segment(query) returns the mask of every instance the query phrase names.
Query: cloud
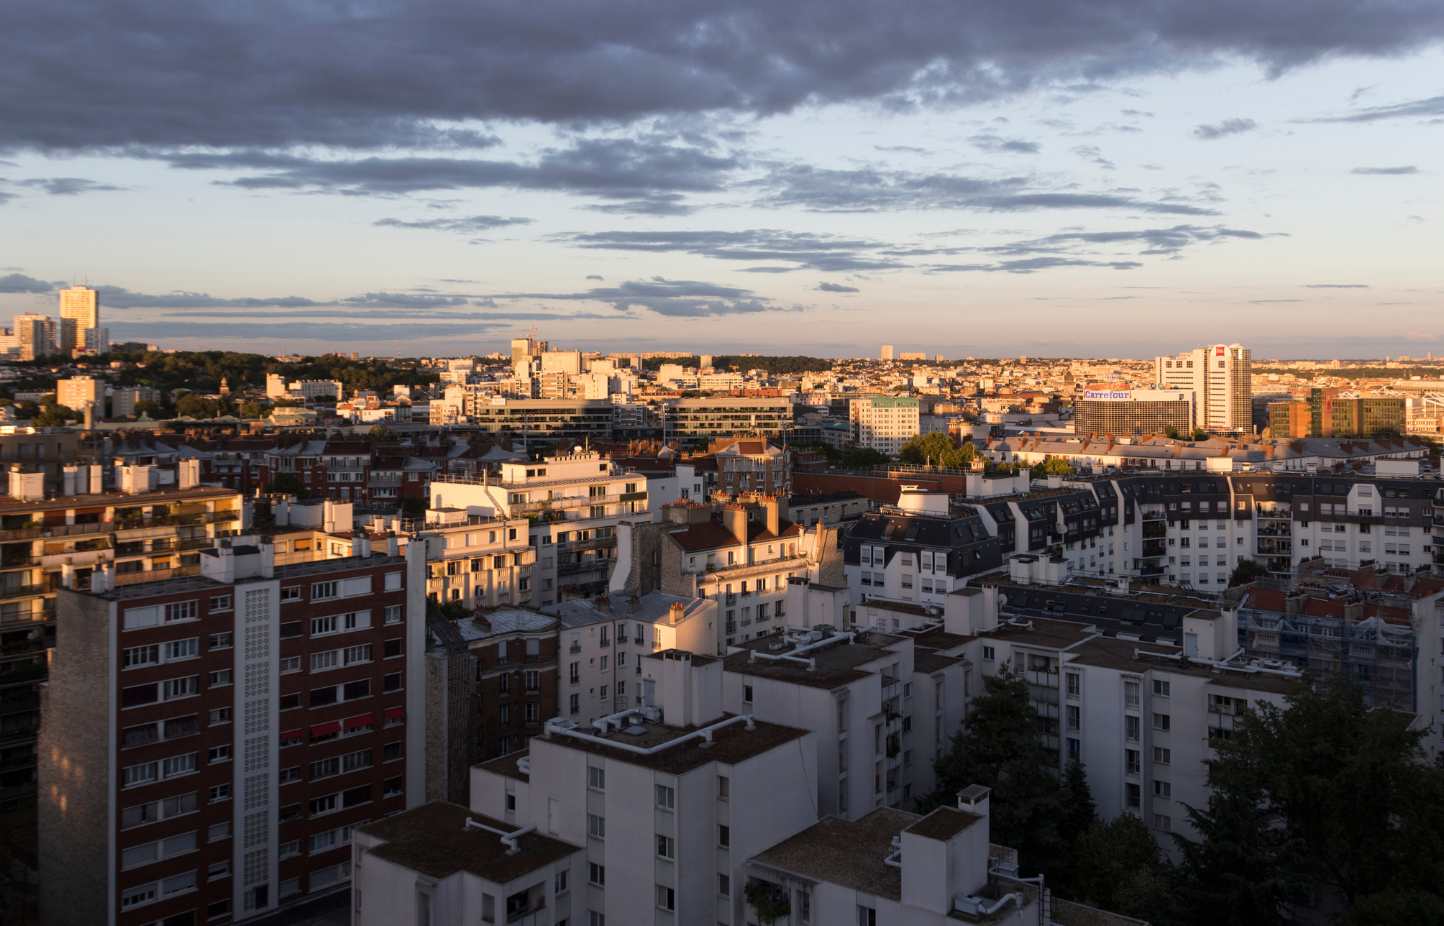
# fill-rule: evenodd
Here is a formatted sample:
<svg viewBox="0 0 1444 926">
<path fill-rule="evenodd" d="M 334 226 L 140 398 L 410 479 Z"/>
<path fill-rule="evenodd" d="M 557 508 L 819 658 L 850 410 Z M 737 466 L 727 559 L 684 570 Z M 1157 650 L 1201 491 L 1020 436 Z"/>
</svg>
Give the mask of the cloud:
<svg viewBox="0 0 1444 926">
<path fill-rule="evenodd" d="M 55 288 L 53 284 L 18 273 L 10 273 L 0 277 L 0 293 L 13 294 L 31 294 L 51 292 Z"/>
<path fill-rule="evenodd" d="M 474 216 L 413 220 L 406 220 L 395 218 L 383 218 L 372 223 L 376 226 L 405 229 L 434 230 L 473 234 L 511 226 L 530 224 L 532 220 L 528 218 L 508 217 L 493 215 L 472 215 Z"/>
<path fill-rule="evenodd" d="M 237 339 L 253 344 L 258 340 L 318 341 L 333 345 L 339 336 L 335 321 L 268 321 L 260 331 L 253 322 L 206 322 L 186 323 L 168 319 L 163 322 L 109 322 L 113 340 L 139 339 L 155 341 Z M 480 334 L 503 327 L 503 324 L 473 320 L 451 324 L 360 324 L 345 326 L 345 340 L 354 343 L 385 343 L 411 345 L 421 338 L 457 338 Z"/>
<path fill-rule="evenodd" d="M 633 138 L 578 138 L 563 146 L 545 149 L 530 162 L 472 158 L 421 156 L 326 158 L 276 152 L 147 150 L 133 152 L 183 169 L 237 171 L 244 175 L 222 182 L 245 189 L 339 193 L 346 195 L 396 196 L 424 191 L 498 188 L 567 193 L 618 201 L 632 211 L 679 209 L 681 194 L 721 191 L 729 176 L 745 164 L 739 154 L 668 142 L 646 134 Z"/>
<path fill-rule="evenodd" d="M 1051 257 L 1033 257 L 986 264 L 946 264 L 934 265 L 925 269 L 931 273 L 980 272 L 992 273 L 999 272 L 1019 274 L 1027 274 L 1044 270 L 1068 267 L 1094 267 L 1118 270 L 1129 270 L 1143 267 L 1142 263 L 1135 261 L 1100 261 L 1077 258 Z"/>
<path fill-rule="evenodd" d="M 1230 118 L 1214 124 L 1201 124 L 1196 126 L 1193 131 L 1194 136 L 1202 140 L 1213 140 L 1229 136 L 1253 131 L 1258 127 L 1255 120 L 1247 118 Z"/>
<path fill-rule="evenodd" d="M 860 292 L 859 288 L 823 281 L 816 287 L 817 291 L 822 292 L 842 294 L 854 294 Z"/>
<path fill-rule="evenodd" d="M 793 164 L 776 166 L 766 177 L 754 183 L 764 190 L 760 205 L 779 207 L 797 207 L 816 212 L 873 212 L 897 210 L 962 209 L 995 212 L 1019 212 L 1037 210 L 1118 209 L 1144 213 L 1200 216 L 1217 214 L 1216 210 L 1184 203 L 1147 200 L 1124 194 L 1036 190 L 1030 188 L 1030 181 L 1022 176 L 990 179 L 938 173 L 923 173 L 867 167 L 843 170 Z"/>
<path fill-rule="evenodd" d="M 1397 166 L 1376 166 L 1356 167 L 1351 170 L 1351 174 L 1360 175 L 1394 176 L 1403 175 L 1414 175 L 1420 172 L 1417 166 L 1411 165 L 1401 165 Z"/>
<path fill-rule="evenodd" d="M 1369 284 L 1347 283 L 1316 283 L 1312 284 L 1304 284 L 1304 288 L 1315 289 L 1365 289 L 1370 288 Z"/>
<path fill-rule="evenodd" d="M 1367 107 L 1349 113 L 1315 118 L 1301 121 L 1325 123 L 1364 123 L 1394 119 L 1444 117 L 1444 95 L 1379 106 Z"/>
<path fill-rule="evenodd" d="M 1090 145 L 1081 145 L 1071 148 L 1072 153 L 1081 158 L 1088 161 L 1105 170 L 1116 170 L 1116 164 L 1102 155 L 1102 151 L 1099 147 Z"/>
<path fill-rule="evenodd" d="M 53 177 L 51 178 L 35 178 L 13 181 L 15 185 L 43 191 L 51 195 L 63 196 L 76 195 L 87 193 L 125 191 L 126 188 L 85 178 L 73 177 Z"/>
<path fill-rule="evenodd" d="M 774 268 L 747 268 L 753 272 L 782 272 L 799 269 L 810 269 L 830 272 L 892 269 L 906 266 L 903 262 L 871 254 L 882 244 L 872 240 L 770 229 L 754 229 L 741 231 L 704 230 L 674 231 L 612 231 L 574 234 L 566 237 L 568 243 L 580 248 L 651 253 L 685 253 L 721 260 L 752 262 L 763 261 L 785 262 L 791 266 Z"/>
<path fill-rule="evenodd" d="M 1037 153 L 1042 149 L 1039 143 L 1025 140 L 1004 138 L 993 134 L 980 134 L 972 136 L 969 140 L 972 144 L 982 150 L 997 153 L 1011 153 L 1032 154 Z"/>
<path fill-rule="evenodd" d="M 1182 224 L 1168 227 L 1102 231 L 1065 231 L 1037 238 L 978 248 L 979 251 L 1003 254 L 1047 253 L 1073 249 L 1078 246 L 1138 245 L 1138 254 L 1171 256 L 1192 245 L 1230 240 L 1261 240 L 1268 236 L 1257 231 L 1223 226 L 1203 226 Z"/>
<path fill-rule="evenodd" d="M 906 145 L 874 145 L 874 150 L 885 153 L 902 153 L 922 155 L 932 154 L 930 149 L 922 147 Z"/>
<path fill-rule="evenodd" d="M 352 4 L 283 0 L 255 5 L 193 1 L 164 11 L 108 0 L 10 0 L 0 41 L 0 85 L 6 88 L 5 135 L 8 146 L 54 152 L 142 146 L 283 147 L 305 145 L 354 150 L 483 148 L 495 140 L 488 123 L 619 124 L 650 117 L 729 112 L 756 115 L 784 113 L 805 105 L 867 102 L 896 110 L 993 100 L 1036 88 L 1077 95 L 1134 76 L 1249 60 L 1273 76 L 1319 60 L 1348 56 L 1387 57 L 1427 46 L 1444 34 L 1444 12 L 1435 0 L 1397 0 L 1388 4 L 1221 1 L 1212 3 L 1046 0 L 1022 10 L 1005 0 L 960 4 L 946 0 L 920 0 L 900 19 L 889 6 L 850 0 L 599 5 L 578 0 L 544 4 L 487 4 L 442 0 L 420 7 L 396 0 Z"/>
<path fill-rule="evenodd" d="M 701 317 L 759 313 L 784 309 L 747 289 L 700 282 L 653 277 L 646 280 L 625 282 L 615 287 L 600 287 L 573 293 L 513 293 L 496 295 L 500 299 L 593 301 L 605 303 L 620 311 L 640 308 L 668 317 Z"/>
<path fill-rule="evenodd" d="M 586 280 L 601 281 L 605 278 L 601 275 L 597 274 L 590 274 L 586 276 Z"/>
</svg>

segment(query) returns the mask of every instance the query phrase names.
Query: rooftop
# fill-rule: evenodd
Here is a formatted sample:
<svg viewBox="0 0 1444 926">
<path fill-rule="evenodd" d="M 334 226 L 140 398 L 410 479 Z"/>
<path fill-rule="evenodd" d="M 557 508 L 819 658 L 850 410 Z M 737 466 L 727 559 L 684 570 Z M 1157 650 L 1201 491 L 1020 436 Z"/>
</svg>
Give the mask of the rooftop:
<svg viewBox="0 0 1444 926">
<path fill-rule="evenodd" d="M 894 836 L 923 819 L 915 814 L 891 808 L 879 808 L 853 822 L 833 817 L 826 818 L 755 857 L 757 863 L 806 878 L 835 884 L 867 894 L 897 901 L 901 899 L 901 869 L 887 864 L 885 860 L 892 850 L 891 842 Z"/>
<path fill-rule="evenodd" d="M 774 634 L 741 644 L 738 650 L 725 658 L 725 670 L 739 674 L 785 681 L 810 687 L 836 689 L 874 674 L 860 667 L 892 655 L 886 644 L 903 638 L 869 632 L 865 637 L 866 643 L 850 642 L 846 634 L 837 634 L 835 643 L 803 652 L 798 658 L 812 660 L 811 668 L 793 660 L 782 661 L 753 657 L 754 652 L 775 657 L 789 655 L 800 645 L 787 640 L 781 634 Z"/>
<path fill-rule="evenodd" d="M 668 774 L 682 774 L 710 763 L 737 764 L 808 735 L 806 730 L 753 720 L 750 726 L 739 722 L 714 730 L 710 745 L 697 736 L 647 754 L 638 753 L 625 748 L 615 748 L 601 739 L 627 747 L 651 748 L 679 740 L 704 728 L 695 726 L 677 727 L 639 718 L 624 728 L 602 734 L 589 727 L 578 731 L 594 739 L 572 737 L 550 728 L 542 737 L 534 738 L 533 745 L 543 740 L 621 762 L 640 766 Z M 738 716 L 726 714 L 719 721 Z"/>
<path fill-rule="evenodd" d="M 24 512 L 85 508 L 144 505 L 164 502 L 239 497 L 240 493 L 234 489 L 212 486 L 198 486 L 184 489 L 174 488 L 157 490 L 135 494 L 116 492 L 62 496 L 32 501 L 22 500 L 7 496 L 0 496 L 0 515 L 11 515 Z"/>
<path fill-rule="evenodd" d="M 518 852 L 511 852 L 497 833 L 468 826 L 468 821 L 508 833 L 518 832 L 518 827 L 471 811 L 460 805 L 437 800 L 361 826 L 361 832 L 385 842 L 370 850 L 369 854 L 436 879 L 443 879 L 459 872 L 466 872 L 497 884 L 506 884 L 581 851 L 578 847 L 532 831 L 517 837 Z"/>
<path fill-rule="evenodd" d="M 906 828 L 904 832 L 930 839 L 946 841 L 985 818 L 953 807 L 941 806 Z"/>
</svg>

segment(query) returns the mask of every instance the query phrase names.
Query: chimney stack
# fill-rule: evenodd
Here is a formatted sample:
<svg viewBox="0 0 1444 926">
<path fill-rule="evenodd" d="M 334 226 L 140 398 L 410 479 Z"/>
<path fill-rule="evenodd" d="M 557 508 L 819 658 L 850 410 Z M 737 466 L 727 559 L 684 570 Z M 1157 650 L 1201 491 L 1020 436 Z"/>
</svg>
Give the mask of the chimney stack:
<svg viewBox="0 0 1444 926">
<path fill-rule="evenodd" d="M 775 537 L 780 535 L 780 501 L 776 495 L 769 495 L 762 500 L 765 513 L 767 530 Z"/>
<path fill-rule="evenodd" d="M 738 543 L 746 543 L 748 538 L 748 525 L 747 506 L 737 503 L 729 503 L 722 506 L 721 513 L 723 525 Z"/>
</svg>

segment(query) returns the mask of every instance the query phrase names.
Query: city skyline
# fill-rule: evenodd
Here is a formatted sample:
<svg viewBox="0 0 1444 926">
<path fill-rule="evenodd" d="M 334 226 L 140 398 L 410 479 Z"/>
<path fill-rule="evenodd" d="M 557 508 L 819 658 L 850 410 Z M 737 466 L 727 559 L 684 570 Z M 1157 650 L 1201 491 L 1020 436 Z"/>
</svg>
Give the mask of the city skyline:
<svg viewBox="0 0 1444 926">
<path fill-rule="evenodd" d="M 1444 181 L 1423 155 L 1444 121 L 1439 44 L 1444 11 L 1423 3 L 1388 9 L 1216 6 L 1192 16 L 1120 4 L 1088 17 L 1069 6 L 1022 22 L 993 7 L 892 25 L 874 11 L 676 10 L 643 22 L 622 11 L 532 23 L 524 13 L 393 13 L 383 4 L 369 18 L 337 20 L 302 4 L 218 17 L 203 5 L 156 24 L 126 19 L 123 9 L 20 5 L 0 46 L 0 75 L 10 87 L 0 157 L 0 315 L 56 313 L 58 289 L 79 282 L 98 287 L 112 341 L 153 341 L 168 347 L 409 355 L 493 352 L 530 328 L 583 348 L 874 356 L 879 343 L 954 356 L 1157 356 L 1202 343 L 1243 341 L 1258 358 L 1419 356 L 1444 351 L 1443 285 L 1432 254 Z M 324 32 L 370 50 L 361 68 L 312 40 Z M 787 43 L 800 21 L 834 43 L 829 53 Z M 478 29 L 509 37 L 526 61 L 497 49 Z"/>
</svg>

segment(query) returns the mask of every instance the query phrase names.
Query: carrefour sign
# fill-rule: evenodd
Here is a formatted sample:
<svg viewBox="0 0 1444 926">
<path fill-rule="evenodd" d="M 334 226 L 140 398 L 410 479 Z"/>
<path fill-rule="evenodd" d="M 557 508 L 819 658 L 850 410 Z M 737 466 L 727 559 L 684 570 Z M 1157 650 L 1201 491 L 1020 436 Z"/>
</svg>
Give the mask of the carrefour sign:
<svg viewBox="0 0 1444 926">
<path fill-rule="evenodd" d="M 1132 398 L 1132 390 L 1090 390 L 1084 392 L 1084 400 L 1128 400 Z"/>
</svg>

